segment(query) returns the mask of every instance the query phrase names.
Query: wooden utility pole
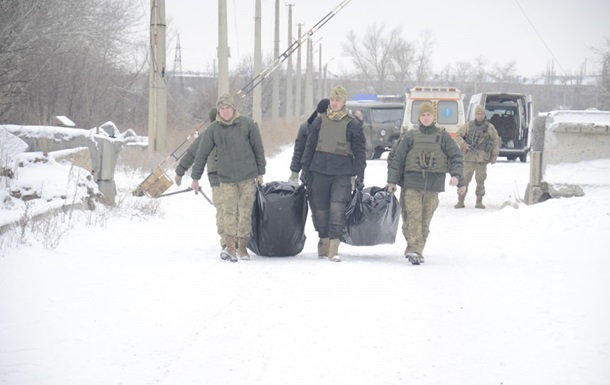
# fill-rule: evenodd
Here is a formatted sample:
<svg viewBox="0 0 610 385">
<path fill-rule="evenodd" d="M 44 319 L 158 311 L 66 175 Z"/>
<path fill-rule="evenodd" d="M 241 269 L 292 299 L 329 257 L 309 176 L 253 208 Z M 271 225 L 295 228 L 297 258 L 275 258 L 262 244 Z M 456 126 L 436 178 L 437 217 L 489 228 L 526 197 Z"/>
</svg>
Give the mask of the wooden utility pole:
<svg viewBox="0 0 610 385">
<path fill-rule="evenodd" d="M 166 70 L 165 9 L 165 0 L 151 0 L 151 27 L 150 32 L 151 54 L 151 63 L 149 69 L 149 107 L 148 136 L 149 140 L 148 149 L 150 155 L 155 156 L 166 151 L 167 147 L 167 112 L 165 72 Z"/>
<path fill-rule="evenodd" d="M 219 19 L 218 26 L 218 45 L 217 49 L 218 63 L 218 96 L 229 93 L 228 58 L 229 58 L 227 18 L 227 9 L 226 0 L 218 0 L 218 15 Z"/>
<path fill-rule="evenodd" d="M 318 78 L 318 90 L 317 94 L 319 95 L 318 100 L 319 100 L 325 97 L 323 94 L 323 90 L 322 63 L 322 45 L 320 42 L 319 47 L 319 51 Z"/>
<path fill-rule="evenodd" d="M 255 0 L 255 34 L 254 57 L 254 74 L 260 74 L 262 70 L 261 31 L 261 25 L 262 21 L 261 14 L 261 0 Z M 262 95 L 262 86 L 258 86 L 253 89 L 252 106 L 252 118 L 261 125 L 262 118 L 262 111 L 261 107 Z"/>
<path fill-rule="evenodd" d="M 293 116 L 293 97 L 292 74 L 292 55 L 289 55 L 287 60 L 286 81 L 286 108 L 285 117 L 286 121 L 290 121 Z M 292 8 L 295 4 L 288 4 L 289 9 L 288 20 L 288 47 L 292 44 L 293 39 L 292 34 Z"/>
<path fill-rule="evenodd" d="M 312 72 L 313 68 L 313 44 L 310 38 L 307 43 L 307 61 L 306 65 L 305 88 L 305 93 L 304 108 L 305 114 L 311 113 L 313 109 L 313 76 Z"/>
<path fill-rule="evenodd" d="M 279 96 L 280 88 L 280 71 L 281 67 L 279 67 L 274 70 L 272 84 L 273 82 L 272 95 L 272 121 L 275 122 L 279 121 L 279 106 L 280 100 Z M 274 58 L 279 58 L 279 26 L 280 22 L 279 15 L 279 0 L 275 0 L 275 23 L 274 54 Z"/>
</svg>

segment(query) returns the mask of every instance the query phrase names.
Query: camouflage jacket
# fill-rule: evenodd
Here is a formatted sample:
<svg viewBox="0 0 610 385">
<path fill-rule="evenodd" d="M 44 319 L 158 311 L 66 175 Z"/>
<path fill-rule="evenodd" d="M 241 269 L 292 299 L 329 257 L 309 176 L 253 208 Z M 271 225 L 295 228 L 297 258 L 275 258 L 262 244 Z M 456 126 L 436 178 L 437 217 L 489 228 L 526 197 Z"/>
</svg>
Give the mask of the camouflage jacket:
<svg viewBox="0 0 610 385">
<path fill-rule="evenodd" d="M 493 124 L 485 120 L 480 125 L 476 125 L 476 121 L 472 120 L 467 122 L 459 128 L 455 137 L 455 141 L 464 153 L 464 161 L 469 162 L 488 163 L 497 159 L 499 153 L 500 139 L 496 129 Z"/>
</svg>

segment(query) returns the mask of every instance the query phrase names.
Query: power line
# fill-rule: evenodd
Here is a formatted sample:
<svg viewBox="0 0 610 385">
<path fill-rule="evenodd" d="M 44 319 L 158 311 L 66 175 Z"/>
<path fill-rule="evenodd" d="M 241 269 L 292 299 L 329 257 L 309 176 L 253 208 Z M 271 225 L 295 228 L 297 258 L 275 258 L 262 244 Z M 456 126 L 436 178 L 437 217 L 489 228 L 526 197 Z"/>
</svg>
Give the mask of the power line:
<svg viewBox="0 0 610 385">
<path fill-rule="evenodd" d="M 564 76 L 568 76 L 567 73 L 561 65 L 561 64 L 544 40 L 530 19 L 521 5 L 518 0 L 514 0 L 517 5 L 520 9 L 526 19 L 538 37 L 546 49 L 550 54 L 553 59 L 561 70 L 563 72 Z"/>
</svg>

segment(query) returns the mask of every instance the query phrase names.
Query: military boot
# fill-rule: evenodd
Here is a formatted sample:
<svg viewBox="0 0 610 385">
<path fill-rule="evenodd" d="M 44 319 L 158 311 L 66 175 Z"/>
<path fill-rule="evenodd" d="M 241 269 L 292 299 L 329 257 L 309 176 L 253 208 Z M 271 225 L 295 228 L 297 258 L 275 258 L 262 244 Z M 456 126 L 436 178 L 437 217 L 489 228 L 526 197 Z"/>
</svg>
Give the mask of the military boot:
<svg viewBox="0 0 610 385">
<path fill-rule="evenodd" d="M 224 254 L 227 257 L 222 259 L 228 260 L 232 262 L 237 262 L 238 260 L 236 252 L 236 238 L 232 236 L 225 236 L 226 246 L 226 250 Z"/>
<path fill-rule="evenodd" d="M 454 208 L 458 209 L 460 208 L 464 208 L 465 206 L 464 202 L 465 200 L 465 195 L 458 195 L 458 201 L 454 206 Z"/>
<path fill-rule="evenodd" d="M 245 260 L 249 260 L 250 256 L 247 249 L 247 245 L 249 241 L 249 237 L 242 237 L 238 238 L 238 246 L 237 255 L 239 259 Z"/>
<path fill-rule="evenodd" d="M 339 256 L 338 255 L 338 248 L 340 243 L 340 239 L 330 239 L 329 241 L 328 258 L 330 261 L 335 262 L 341 262 L 341 260 Z"/>
<path fill-rule="evenodd" d="M 329 238 L 320 238 L 318 244 L 318 258 L 321 259 L 328 257 L 330 240 Z"/>
<path fill-rule="evenodd" d="M 481 209 L 485 209 L 486 207 L 482 202 L 483 197 L 481 196 L 477 196 L 475 207 L 476 208 Z"/>
</svg>

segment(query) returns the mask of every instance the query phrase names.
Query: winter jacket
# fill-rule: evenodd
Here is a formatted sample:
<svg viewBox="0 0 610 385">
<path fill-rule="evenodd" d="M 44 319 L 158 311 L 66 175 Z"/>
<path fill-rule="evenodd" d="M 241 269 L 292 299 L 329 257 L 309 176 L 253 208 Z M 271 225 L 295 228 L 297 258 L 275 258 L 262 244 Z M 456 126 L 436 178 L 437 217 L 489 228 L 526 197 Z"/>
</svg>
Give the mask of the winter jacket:
<svg viewBox="0 0 610 385">
<path fill-rule="evenodd" d="M 437 192 L 441 192 L 445 191 L 445 185 L 446 173 L 420 172 L 409 172 L 405 171 L 405 166 L 407 155 L 413 147 L 414 141 L 414 130 L 409 130 L 404 135 L 397 147 L 391 163 L 388 168 L 387 182 L 390 183 L 398 184 L 402 176 L 404 179 L 400 187 Z M 442 131 L 440 146 L 442 152 L 447 156 L 449 163 L 449 175 L 459 178 L 458 187 L 465 186 L 465 181 L 463 177 L 463 154 L 449 133 L 439 127 Z M 418 129 L 423 133 L 429 135 L 437 135 L 437 127 L 433 124 L 429 126 L 423 126 L 421 122 Z"/>
<path fill-rule="evenodd" d="M 494 125 L 485 120 L 479 124 L 474 120 L 467 122 L 460 127 L 456 133 L 455 140 L 459 147 L 464 150 L 464 161 L 469 162 L 488 163 L 492 160 L 496 160 L 499 154 L 500 138 Z"/>
<path fill-rule="evenodd" d="M 209 157 L 213 150 L 217 150 L 217 170 L 220 183 L 235 183 L 265 174 L 266 163 L 261 135 L 258 124 L 248 117 L 241 115 L 229 125 L 216 121 L 209 126 L 202 136 L 193 167 L 191 175 L 194 180 L 200 179 Z"/>
<path fill-rule="evenodd" d="M 201 139 L 203 135 L 201 133 L 188 148 L 185 154 L 181 158 L 177 167 L 175 171 L 177 176 L 184 176 L 187 170 L 193 165 Z M 210 155 L 207 161 L 207 169 L 208 179 L 211 186 L 218 186 L 219 182 L 217 174 L 217 153 L 215 149 Z"/>
<path fill-rule="evenodd" d="M 352 154 L 345 156 L 316 150 L 318 142 L 320 130 L 322 127 L 322 117 L 317 117 L 312 124 L 307 140 L 301 162 L 303 171 L 315 171 L 322 174 L 329 175 L 342 175 L 357 176 L 359 179 L 364 180 L 364 173 L 366 166 L 366 157 L 365 153 L 366 141 L 361 124 L 351 116 L 347 115 L 344 119 L 348 119 L 346 130 L 346 139 L 351 147 Z"/>
</svg>

